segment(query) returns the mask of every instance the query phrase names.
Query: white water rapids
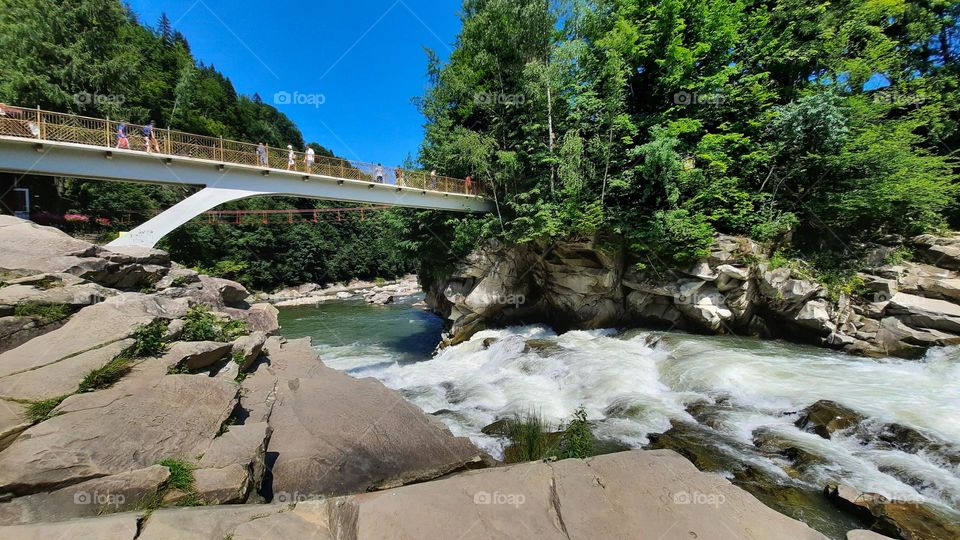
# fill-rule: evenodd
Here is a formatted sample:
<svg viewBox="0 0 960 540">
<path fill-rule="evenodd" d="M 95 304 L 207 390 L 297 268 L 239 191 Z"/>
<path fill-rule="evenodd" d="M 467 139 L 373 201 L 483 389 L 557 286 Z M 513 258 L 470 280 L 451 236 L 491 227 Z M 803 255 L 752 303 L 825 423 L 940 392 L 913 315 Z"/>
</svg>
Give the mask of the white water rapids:
<svg viewBox="0 0 960 540">
<path fill-rule="evenodd" d="M 865 359 L 808 347 L 749 339 L 667 334 L 657 346 L 646 345 L 651 332 L 575 331 L 558 336 L 544 327 L 518 327 L 478 333 L 470 341 L 444 350 L 432 358 L 416 362 L 397 363 L 390 352 L 375 345 L 317 345 L 326 364 L 360 377 L 371 376 L 398 390 L 428 413 L 438 413 L 456 435 L 468 436 L 493 455 L 501 456 L 503 441 L 481 434 L 482 427 L 515 412 L 538 411 L 555 426 L 570 417 L 579 406 L 584 406 L 596 435 L 639 447 L 648 443 L 647 435 L 666 431 L 673 420 L 695 422 L 685 407 L 698 402 L 722 403 L 711 426 L 727 440 L 751 446 L 755 429 L 765 428 L 796 447 L 826 458 L 825 463 L 806 468 L 800 480 L 818 489 L 832 480 L 901 500 L 925 500 L 949 507 L 960 505 L 960 471 L 935 457 L 872 446 L 850 434 L 839 434 L 828 440 L 794 427 L 798 411 L 821 399 L 832 399 L 867 416 L 870 423 L 896 422 L 956 444 L 960 442 L 960 348 L 932 350 L 924 360 Z M 739 455 L 740 459 L 786 478 L 784 471 L 768 458 L 758 455 Z M 559 346 L 554 349 L 524 352 L 525 339 L 549 339 Z M 914 478 L 910 485 L 886 472 L 891 468 L 906 471 Z M 483 342 L 488 337 L 497 339 L 486 349 Z"/>
</svg>

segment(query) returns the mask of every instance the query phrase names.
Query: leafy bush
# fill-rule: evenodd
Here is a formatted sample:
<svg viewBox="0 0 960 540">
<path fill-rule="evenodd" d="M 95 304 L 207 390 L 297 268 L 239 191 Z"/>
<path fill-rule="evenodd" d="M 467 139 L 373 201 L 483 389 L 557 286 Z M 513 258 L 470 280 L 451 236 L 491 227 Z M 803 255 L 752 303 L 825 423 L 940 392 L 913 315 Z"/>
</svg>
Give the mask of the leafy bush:
<svg viewBox="0 0 960 540">
<path fill-rule="evenodd" d="M 213 314 L 204 304 L 197 304 L 188 310 L 184 318 L 185 323 L 181 337 L 184 341 L 215 341 L 228 342 L 249 333 L 244 320 L 220 318 Z"/>
<path fill-rule="evenodd" d="M 167 346 L 163 339 L 167 329 L 167 322 L 161 319 L 158 319 L 148 324 L 138 326 L 135 330 L 133 336 L 135 340 L 134 344 L 128 349 L 128 354 L 137 358 L 158 356 L 164 352 Z"/>
<path fill-rule="evenodd" d="M 560 441 L 560 458 L 585 458 L 593 455 L 594 443 L 594 439 L 587 420 L 585 408 L 581 406 L 574 413 L 573 419 L 567 424 Z"/>
</svg>

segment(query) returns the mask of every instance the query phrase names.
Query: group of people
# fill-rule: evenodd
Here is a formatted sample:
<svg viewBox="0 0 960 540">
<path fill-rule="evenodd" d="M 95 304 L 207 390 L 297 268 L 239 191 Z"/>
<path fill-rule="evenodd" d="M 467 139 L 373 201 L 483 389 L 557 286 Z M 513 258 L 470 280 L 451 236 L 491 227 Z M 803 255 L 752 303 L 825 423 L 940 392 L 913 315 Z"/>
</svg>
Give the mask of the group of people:
<svg viewBox="0 0 960 540">
<path fill-rule="evenodd" d="M 160 145 L 155 121 L 151 120 L 142 129 L 144 149 L 149 153 L 160 153 Z M 126 121 L 120 121 L 116 129 L 116 149 L 131 149 L 130 136 Z M 0 121 L 7 119 L 20 119 L 25 116 L 23 110 L 0 103 Z M 269 167 L 268 147 L 261 141 L 256 148 L 256 155 L 258 166 Z M 307 146 L 304 153 L 304 168 L 306 173 L 311 173 L 316 162 L 316 153 L 312 147 Z M 297 157 L 292 145 L 287 145 L 287 170 L 296 170 L 297 164 Z M 401 187 L 408 187 L 405 171 L 398 167 L 395 171 L 396 186 Z M 375 182 L 383 185 L 385 176 L 382 164 L 378 163 L 374 170 Z M 40 129 L 36 122 L 27 120 L 27 129 L 33 137 L 40 137 Z M 472 176 L 467 175 L 464 181 L 464 193 L 469 194 L 475 194 Z M 438 175 L 435 169 L 430 171 L 428 183 L 429 188 L 435 190 L 438 186 Z"/>
<path fill-rule="evenodd" d="M 146 152 L 151 153 L 155 152 L 160 153 L 159 141 L 157 135 L 155 121 L 150 120 L 148 124 L 144 125 L 142 131 L 144 144 Z M 117 126 L 116 135 L 116 148 L 121 149 L 131 149 L 130 145 L 127 125 L 125 121 L 121 121 Z"/>
</svg>

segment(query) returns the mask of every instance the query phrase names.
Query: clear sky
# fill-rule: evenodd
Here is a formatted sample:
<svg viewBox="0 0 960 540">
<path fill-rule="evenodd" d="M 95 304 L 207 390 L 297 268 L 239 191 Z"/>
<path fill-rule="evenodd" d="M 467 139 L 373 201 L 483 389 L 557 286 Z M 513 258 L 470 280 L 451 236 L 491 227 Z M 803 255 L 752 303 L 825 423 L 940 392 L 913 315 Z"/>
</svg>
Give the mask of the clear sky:
<svg viewBox="0 0 960 540">
<path fill-rule="evenodd" d="M 460 0 L 325 0 L 317 1 L 267 0 L 127 0 L 142 22 L 154 27 L 163 11 L 190 43 L 194 57 L 214 66 L 232 81 L 238 93 L 249 95 L 256 93 L 288 115 L 299 126 L 308 142 L 315 141 L 346 158 L 398 166 L 409 152 L 415 159 L 422 136 L 423 119 L 410 99 L 423 94 L 426 83 L 426 46 L 447 59 L 460 26 Z M 278 97 L 291 103 L 274 104 L 277 93 L 286 92 Z"/>
</svg>

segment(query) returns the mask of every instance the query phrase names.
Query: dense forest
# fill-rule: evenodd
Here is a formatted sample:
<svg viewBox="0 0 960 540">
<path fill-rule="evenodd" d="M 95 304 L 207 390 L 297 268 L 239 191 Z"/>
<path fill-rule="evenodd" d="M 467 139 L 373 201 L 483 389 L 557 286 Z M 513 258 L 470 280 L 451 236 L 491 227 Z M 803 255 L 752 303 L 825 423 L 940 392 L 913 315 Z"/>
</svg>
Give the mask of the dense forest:
<svg viewBox="0 0 960 540">
<path fill-rule="evenodd" d="M 485 237 L 516 242 L 547 239 L 599 238 L 620 243 L 643 264 L 683 264 L 701 256 L 717 232 L 747 235 L 830 266 L 855 260 L 863 246 L 959 224 L 957 148 L 960 143 L 959 3 L 947 0 L 768 1 L 750 0 L 464 0 L 462 27 L 450 58 L 443 63 L 430 51 L 429 90 L 416 101 L 427 121 L 418 163 L 457 178 L 472 174 L 494 194 L 497 212 L 481 217 L 399 210 L 348 225 L 226 226 L 194 222 L 171 235 L 163 245 L 179 261 L 208 268 L 261 289 L 300 282 L 394 275 L 418 265 L 423 273 L 441 272 Z M 203 134 L 302 147 L 302 135 L 287 117 L 255 96 L 238 96 L 227 77 L 195 60 L 186 41 L 164 16 L 154 27 L 143 24 L 117 0 L 0 0 L 0 101 L 99 116 L 120 117 Z M 186 195 L 170 188 L 68 181 L 63 192 L 76 211 L 115 213 L 139 208 L 142 220 Z M 234 203 L 231 208 L 313 208 L 327 203 L 275 198 Z M 126 99 L 77 103 L 73 96 L 80 92 Z"/>
<path fill-rule="evenodd" d="M 428 123 L 420 161 L 454 176 L 472 173 L 495 192 L 499 211 L 479 221 L 435 216 L 435 224 L 457 225 L 444 239 L 425 234 L 411 247 L 427 258 L 443 246 L 467 246 L 469 239 L 496 235 L 517 242 L 548 238 L 606 238 L 620 242 L 643 264 L 679 264 L 701 257 L 716 232 L 746 235 L 814 258 L 823 266 L 856 258 L 862 245 L 945 228 L 958 222 L 956 149 L 960 141 L 960 32 L 957 25 L 960 3 L 947 0 L 761 0 L 464 0 L 460 37 L 448 62 L 431 62 L 429 90 L 419 102 Z"/>
<path fill-rule="evenodd" d="M 246 141 L 262 141 L 272 146 L 304 148 L 303 135 L 290 119 L 257 96 L 238 95 L 230 81 L 213 66 L 205 65 L 192 56 L 189 44 L 164 15 L 153 27 L 139 22 L 133 12 L 118 0 L 0 0 L 0 102 L 97 117 L 122 118 L 141 125 L 152 119 L 162 128 Z M 196 220 L 172 233 L 159 247 L 169 251 L 176 261 L 243 282 L 256 289 L 269 289 L 285 284 L 340 281 L 355 278 L 393 277 L 413 269 L 412 263 L 395 248 L 398 219 L 381 212 L 364 219 L 344 214 L 343 221 L 284 225 L 218 225 Z M 139 223 L 191 194 L 184 188 L 86 181 L 59 178 L 62 208 L 84 216 L 110 218 L 113 225 L 94 229 L 108 235 L 131 225 L 115 221 L 122 216 Z M 276 197 L 239 201 L 223 207 L 231 209 L 305 209 L 344 205 L 328 202 Z M 334 155 L 320 144 L 310 143 L 318 155 Z"/>
</svg>

